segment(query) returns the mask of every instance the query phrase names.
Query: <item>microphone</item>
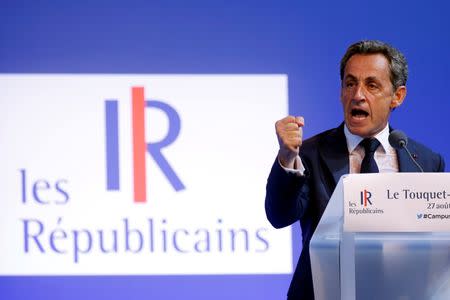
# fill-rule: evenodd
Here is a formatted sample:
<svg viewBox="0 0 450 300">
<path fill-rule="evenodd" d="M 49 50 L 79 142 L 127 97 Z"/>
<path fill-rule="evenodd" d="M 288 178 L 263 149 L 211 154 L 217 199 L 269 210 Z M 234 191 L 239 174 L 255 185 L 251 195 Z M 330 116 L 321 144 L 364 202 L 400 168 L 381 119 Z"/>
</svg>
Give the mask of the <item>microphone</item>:
<svg viewBox="0 0 450 300">
<path fill-rule="evenodd" d="M 393 130 L 390 134 L 388 138 L 389 142 L 391 146 L 398 150 L 404 148 L 402 147 L 406 147 L 408 142 L 408 139 L 406 135 L 403 131 L 397 130 Z"/>
<path fill-rule="evenodd" d="M 421 172 L 424 172 L 423 168 L 418 164 L 411 154 L 407 147 L 408 141 L 408 139 L 406 135 L 403 131 L 399 130 L 393 130 L 390 134 L 388 139 L 391 146 L 396 149 L 398 150 L 403 149 L 405 149 L 408 154 L 410 158 L 413 162 L 418 168 Z"/>
</svg>

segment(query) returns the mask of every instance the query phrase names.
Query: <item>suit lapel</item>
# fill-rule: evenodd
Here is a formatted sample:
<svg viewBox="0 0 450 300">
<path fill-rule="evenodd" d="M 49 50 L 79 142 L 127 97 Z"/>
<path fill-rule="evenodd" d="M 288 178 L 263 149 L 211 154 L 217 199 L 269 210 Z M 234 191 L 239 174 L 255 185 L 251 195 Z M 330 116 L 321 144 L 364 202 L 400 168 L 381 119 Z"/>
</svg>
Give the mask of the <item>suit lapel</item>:
<svg viewBox="0 0 450 300">
<path fill-rule="evenodd" d="M 398 149 L 400 150 L 396 150 L 398 160 L 399 168 L 399 172 L 417 172 L 419 171 L 417 167 L 412 161 L 407 152 L 405 149 Z M 417 155 L 415 152 L 415 147 L 411 147 L 411 143 L 409 146 L 409 150 L 410 150 L 412 156 L 416 159 Z M 389 132 L 393 132 L 393 128 L 389 126 Z"/>
<path fill-rule="evenodd" d="M 334 129 L 320 141 L 319 147 L 319 151 L 322 159 L 325 163 L 333 177 L 336 185 L 342 175 L 349 173 L 349 156 L 348 151 L 347 144 L 344 132 L 344 122 L 339 127 Z"/>
<path fill-rule="evenodd" d="M 418 172 L 420 171 L 409 156 L 406 150 L 402 149 L 398 150 L 396 150 L 398 159 L 399 167 L 399 172 Z M 409 147 L 409 149 L 414 159 L 417 157 L 417 156 L 413 148 Z"/>
</svg>

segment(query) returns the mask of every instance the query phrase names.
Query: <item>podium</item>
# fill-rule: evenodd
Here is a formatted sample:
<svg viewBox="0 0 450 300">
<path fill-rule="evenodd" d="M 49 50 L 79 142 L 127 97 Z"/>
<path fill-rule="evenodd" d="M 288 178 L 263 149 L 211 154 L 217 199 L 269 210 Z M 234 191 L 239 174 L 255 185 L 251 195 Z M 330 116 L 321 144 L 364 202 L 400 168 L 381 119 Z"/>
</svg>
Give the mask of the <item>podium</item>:
<svg viewBox="0 0 450 300">
<path fill-rule="evenodd" d="M 395 300 L 450 300 L 450 173 L 383 173 L 381 174 L 357 174 L 345 175 L 340 179 L 323 215 L 310 242 L 310 253 L 314 290 L 316 300 L 368 300 L 372 299 Z"/>
</svg>

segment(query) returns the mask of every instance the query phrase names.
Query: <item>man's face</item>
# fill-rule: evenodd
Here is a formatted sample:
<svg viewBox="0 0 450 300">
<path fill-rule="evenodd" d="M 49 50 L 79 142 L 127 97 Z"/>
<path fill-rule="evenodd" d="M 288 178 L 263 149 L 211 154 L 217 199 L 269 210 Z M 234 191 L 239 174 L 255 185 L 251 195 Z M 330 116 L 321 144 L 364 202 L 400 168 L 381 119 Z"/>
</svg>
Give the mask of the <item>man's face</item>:
<svg viewBox="0 0 450 300">
<path fill-rule="evenodd" d="M 381 54 L 374 54 L 364 55 L 356 54 L 349 59 L 345 67 L 343 80 L 341 88 L 341 101 L 343 106 L 345 122 L 351 133 L 364 137 L 371 137 L 382 131 L 387 124 L 392 109 L 400 105 L 406 95 L 406 86 L 401 86 L 394 92 L 390 79 L 389 61 Z"/>
</svg>

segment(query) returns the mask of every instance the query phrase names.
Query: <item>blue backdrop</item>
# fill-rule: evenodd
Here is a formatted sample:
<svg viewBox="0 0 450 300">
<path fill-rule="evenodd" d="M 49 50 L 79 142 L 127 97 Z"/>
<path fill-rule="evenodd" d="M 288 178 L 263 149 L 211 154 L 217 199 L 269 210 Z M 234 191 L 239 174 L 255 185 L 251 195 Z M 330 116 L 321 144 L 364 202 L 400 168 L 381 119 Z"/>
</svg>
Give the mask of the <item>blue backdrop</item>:
<svg viewBox="0 0 450 300">
<path fill-rule="evenodd" d="M 0 73 L 191 73 L 256 74 L 283 73 L 289 76 L 289 109 L 291 114 L 304 115 L 306 122 L 305 133 L 307 137 L 339 124 L 343 120 L 339 99 L 339 61 L 347 46 L 360 39 L 379 39 L 391 43 L 402 51 L 408 59 L 410 70 L 408 94 L 403 106 L 394 112 L 391 124 L 443 154 L 450 165 L 450 148 L 446 140 L 450 126 L 450 102 L 446 89 L 450 84 L 450 33 L 449 5 L 446 0 L 421 2 L 384 0 L 364 3 L 360 1 L 113 1 L 24 1 L 2 0 L 0 4 Z M 2 299 L 23 299 L 26 295 L 33 299 L 142 299 L 283 299 L 290 281 L 291 275 L 243 276 L 174 276 L 80 277 L 0 277 L 0 294 Z M 293 263 L 296 263 L 300 248 L 300 232 L 296 224 L 293 231 L 294 251 Z"/>
</svg>

